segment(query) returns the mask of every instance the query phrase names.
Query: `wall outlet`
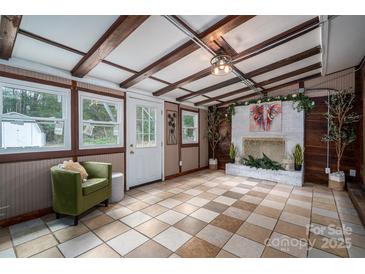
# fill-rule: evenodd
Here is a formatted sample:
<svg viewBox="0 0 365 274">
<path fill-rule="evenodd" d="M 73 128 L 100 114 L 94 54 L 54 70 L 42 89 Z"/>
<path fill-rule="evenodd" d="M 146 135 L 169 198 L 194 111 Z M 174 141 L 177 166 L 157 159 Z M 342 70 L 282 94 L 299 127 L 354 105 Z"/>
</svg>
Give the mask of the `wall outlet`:
<svg viewBox="0 0 365 274">
<path fill-rule="evenodd" d="M 349 176 L 354 177 L 356 177 L 356 170 L 352 169 L 350 169 L 349 174 Z"/>
<path fill-rule="evenodd" d="M 183 165 L 182 161 L 179 161 L 179 166 L 183 167 L 181 166 Z"/>
<path fill-rule="evenodd" d="M 331 172 L 330 168 L 325 168 L 325 172 L 326 174 L 330 174 Z"/>
</svg>

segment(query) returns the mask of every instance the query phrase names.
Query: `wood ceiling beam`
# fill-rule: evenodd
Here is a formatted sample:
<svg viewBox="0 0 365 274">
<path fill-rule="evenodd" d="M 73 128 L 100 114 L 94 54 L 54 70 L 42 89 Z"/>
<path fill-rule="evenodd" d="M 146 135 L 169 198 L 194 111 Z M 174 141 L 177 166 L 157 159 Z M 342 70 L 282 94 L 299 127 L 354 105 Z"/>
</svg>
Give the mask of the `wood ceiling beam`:
<svg viewBox="0 0 365 274">
<path fill-rule="evenodd" d="M 71 73 L 73 76 L 82 78 L 83 77 L 96 66 L 106 57 L 117 47 L 146 20 L 150 16 L 124 15 L 119 17 L 109 28 L 103 35 L 77 64 L 72 70 Z"/>
<path fill-rule="evenodd" d="M 319 20 L 317 16 L 288 30 L 270 38 L 243 51 L 233 56 L 233 62 L 236 64 L 244 60 L 246 60 L 266 51 L 267 51 L 301 36 L 310 31 L 318 27 Z M 175 89 L 210 75 L 210 69 L 206 69 L 185 78 L 179 81 L 174 83 L 170 86 L 165 87 L 153 93 L 153 95 L 158 96 L 165 94 Z M 201 77 L 197 77 L 198 74 Z"/>
<path fill-rule="evenodd" d="M 266 92 L 270 92 L 283 88 L 299 83 L 310 79 L 316 78 L 321 76 L 321 73 L 317 73 L 310 76 L 305 77 L 297 80 L 291 81 L 287 83 L 282 84 L 266 89 Z M 253 96 L 258 95 L 257 93 L 255 94 L 251 94 L 242 96 L 234 99 L 217 104 L 218 107 L 225 106 L 225 105 L 234 103 L 242 101 L 252 97 Z"/>
<path fill-rule="evenodd" d="M 168 54 L 159 59 L 140 71 L 140 72 L 123 81 L 120 85 L 123 88 L 128 88 L 147 78 L 161 70 L 166 67 L 172 64 L 193 52 L 200 47 L 192 41 L 190 39 L 189 41 L 180 46 Z M 254 16 L 249 15 L 241 16 L 227 16 L 223 19 L 198 35 L 198 38 L 209 44 L 214 40 L 238 26 L 249 20 Z"/>
<path fill-rule="evenodd" d="M 321 63 L 319 62 L 314 64 L 313 64 L 297 70 L 287 73 L 281 75 L 258 83 L 258 85 L 263 86 L 264 86 L 277 82 L 308 72 L 321 68 Z M 195 103 L 196 106 L 199 106 L 205 104 L 222 99 L 228 97 L 236 95 L 251 90 L 249 87 L 239 89 L 207 99 Z M 251 97 L 254 94 L 250 94 Z"/>
<path fill-rule="evenodd" d="M 302 52 L 280 60 L 263 67 L 254 70 L 245 74 L 244 77 L 251 78 L 268 72 L 285 66 L 302 60 L 318 54 L 322 51 L 320 46 L 317 46 Z M 240 78 L 236 77 L 225 81 L 205 88 L 190 94 L 185 95 L 177 98 L 176 101 L 182 101 L 205 94 L 224 87 L 240 82 Z"/>
<path fill-rule="evenodd" d="M 0 19 L 1 20 L 0 25 L 0 58 L 3 59 L 8 60 L 12 55 L 12 53 L 18 32 L 22 17 L 21 15 L 2 15 Z"/>
</svg>

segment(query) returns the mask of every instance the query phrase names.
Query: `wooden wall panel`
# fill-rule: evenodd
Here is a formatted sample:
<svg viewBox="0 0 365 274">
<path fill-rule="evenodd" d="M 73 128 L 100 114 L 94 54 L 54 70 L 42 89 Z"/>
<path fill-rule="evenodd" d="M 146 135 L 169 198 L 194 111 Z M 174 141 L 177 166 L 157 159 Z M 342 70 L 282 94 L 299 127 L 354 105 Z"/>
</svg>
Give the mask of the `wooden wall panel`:
<svg viewBox="0 0 365 274">
<path fill-rule="evenodd" d="M 199 121 L 200 127 L 199 134 L 200 154 L 200 163 L 199 167 L 201 168 L 209 166 L 208 165 L 208 152 L 209 148 L 208 142 L 207 115 L 207 110 L 204 110 L 200 109 L 200 123 Z"/>
<path fill-rule="evenodd" d="M 176 128 L 178 140 L 176 145 L 167 145 L 167 111 L 175 111 L 177 115 L 178 118 L 179 116 L 179 105 L 174 103 L 165 102 L 165 135 L 164 145 L 165 150 L 164 157 L 165 157 L 164 172 L 165 177 L 177 174 L 179 173 L 179 142 L 180 134 L 179 129 L 180 131 L 179 119 L 177 119 L 178 124 Z"/>
</svg>

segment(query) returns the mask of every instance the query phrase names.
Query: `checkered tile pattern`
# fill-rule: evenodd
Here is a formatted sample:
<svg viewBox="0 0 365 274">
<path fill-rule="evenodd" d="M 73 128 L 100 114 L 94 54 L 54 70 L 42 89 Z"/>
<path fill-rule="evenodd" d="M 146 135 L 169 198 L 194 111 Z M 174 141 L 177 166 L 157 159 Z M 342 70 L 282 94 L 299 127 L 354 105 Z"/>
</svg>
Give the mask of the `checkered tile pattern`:
<svg viewBox="0 0 365 274">
<path fill-rule="evenodd" d="M 185 257 L 347 257 L 365 257 L 365 230 L 346 192 L 331 191 L 326 187 L 308 184 L 303 187 L 295 187 L 249 178 L 229 176 L 220 171 L 210 171 L 206 170 L 164 182 L 144 186 L 128 191 L 122 202 L 106 207 L 98 207 L 82 218 L 78 226 L 72 226 L 72 219 L 66 217 L 57 220 L 53 214 L 5 228 L 0 229 L 0 257 Z"/>
</svg>

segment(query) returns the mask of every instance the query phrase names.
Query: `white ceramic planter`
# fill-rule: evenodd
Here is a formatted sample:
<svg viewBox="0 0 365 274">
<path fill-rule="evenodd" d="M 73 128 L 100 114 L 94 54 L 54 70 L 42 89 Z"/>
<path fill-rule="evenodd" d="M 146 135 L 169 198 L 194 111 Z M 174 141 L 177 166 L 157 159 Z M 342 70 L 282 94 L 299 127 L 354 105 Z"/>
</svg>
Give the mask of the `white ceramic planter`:
<svg viewBox="0 0 365 274">
<path fill-rule="evenodd" d="M 345 173 L 342 171 L 338 172 L 330 173 L 329 176 L 329 180 L 328 187 L 335 190 L 344 190 L 345 184 Z"/>
<path fill-rule="evenodd" d="M 216 159 L 209 159 L 209 169 L 214 170 L 216 170 L 218 167 L 218 160 Z"/>
</svg>

